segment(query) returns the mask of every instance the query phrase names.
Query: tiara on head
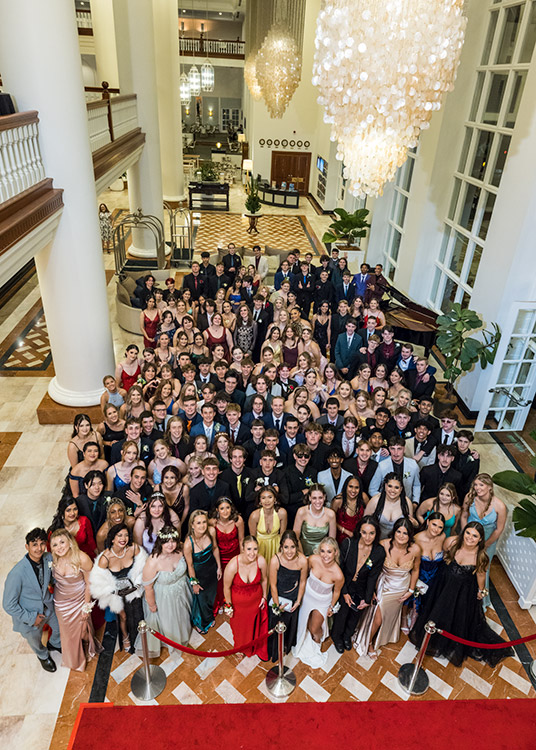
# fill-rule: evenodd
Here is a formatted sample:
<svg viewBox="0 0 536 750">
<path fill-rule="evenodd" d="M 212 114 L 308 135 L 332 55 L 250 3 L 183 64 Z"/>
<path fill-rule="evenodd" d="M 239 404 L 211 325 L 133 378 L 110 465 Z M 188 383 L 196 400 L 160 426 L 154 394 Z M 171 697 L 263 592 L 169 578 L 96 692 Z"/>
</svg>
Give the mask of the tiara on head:
<svg viewBox="0 0 536 750">
<path fill-rule="evenodd" d="M 170 532 L 166 533 L 158 532 L 157 536 L 160 540 L 164 541 L 168 541 L 180 539 L 180 536 L 178 532 L 174 531 L 175 532 Z"/>
</svg>

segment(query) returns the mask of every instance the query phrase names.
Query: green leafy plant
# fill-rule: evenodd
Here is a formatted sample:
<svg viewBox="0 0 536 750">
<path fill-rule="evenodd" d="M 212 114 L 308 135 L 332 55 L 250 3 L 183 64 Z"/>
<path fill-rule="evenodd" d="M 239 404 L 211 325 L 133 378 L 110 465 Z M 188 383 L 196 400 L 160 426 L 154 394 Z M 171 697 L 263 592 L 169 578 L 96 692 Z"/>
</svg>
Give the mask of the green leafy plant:
<svg viewBox="0 0 536 750">
<path fill-rule="evenodd" d="M 202 182 L 213 182 L 218 181 L 219 177 L 218 172 L 216 167 L 211 161 L 205 161 L 200 164 L 201 178 Z"/>
<path fill-rule="evenodd" d="M 436 345 L 445 358 L 446 366 L 444 373 L 447 383 L 446 389 L 449 394 L 453 392 L 455 383 L 462 373 L 469 371 L 479 362 L 483 370 L 494 361 L 501 335 L 500 329 L 496 323 L 492 324 L 493 332 L 482 331 L 483 340 L 481 341 L 468 334 L 482 328 L 482 320 L 476 312 L 468 309 L 463 309 L 459 303 L 454 303 L 446 314 L 437 317 L 438 333 Z"/>
<path fill-rule="evenodd" d="M 526 497 L 521 500 L 513 512 L 512 518 L 515 531 L 520 536 L 530 538 L 536 541 L 536 503 L 534 499 L 536 495 L 536 482 L 527 474 L 510 470 L 495 473 L 492 478 L 496 484 L 518 494 L 531 495 L 533 499 Z M 536 440 L 536 431 L 532 431 L 530 436 Z M 534 457 L 530 463 L 536 467 L 536 461 Z"/>
<path fill-rule="evenodd" d="M 359 209 L 352 213 L 348 213 L 345 209 L 338 208 L 333 211 L 341 218 L 329 225 L 329 231 L 325 232 L 322 238 L 322 242 L 326 243 L 341 242 L 346 242 L 348 247 L 355 245 L 357 240 L 366 236 L 367 229 L 372 225 L 366 222 L 366 218 L 370 212 L 368 209 Z"/>
<path fill-rule="evenodd" d="M 258 195 L 258 184 L 255 178 L 251 177 L 247 182 L 245 188 L 247 195 L 245 203 L 245 207 L 248 212 L 252 214 L 257 213 L 261 208 L 261 202 Z"/>
</svg>

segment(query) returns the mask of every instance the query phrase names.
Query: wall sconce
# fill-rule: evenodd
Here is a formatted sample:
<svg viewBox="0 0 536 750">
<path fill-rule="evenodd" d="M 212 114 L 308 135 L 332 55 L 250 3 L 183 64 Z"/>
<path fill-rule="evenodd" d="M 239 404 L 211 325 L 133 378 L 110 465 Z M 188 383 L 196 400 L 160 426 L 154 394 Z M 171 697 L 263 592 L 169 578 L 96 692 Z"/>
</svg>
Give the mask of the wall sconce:
<svg viewBox="0 0 536 750">
<path fill-rule="evenodd" d="M 213 115 L 213 109 L 214 108 L 210 107 L 208 109 L 208 114 L 211 119 Z"/>
<path fill-rule="evenodd" d="M 238 136 L 238 142 L 242 143 L 245 142 L 246 142 L 246 137 L 244 133 L 239 133 Z"/>
<path fill-rule="evenodd" d="M 187 107 L 185 109 L 185 114 L 188 115 L 190 114 L 190 109 L 191 108 Z"/>
<path fill-rule="evenodd" d="M 221 144 L 222 146 L 221 142 L 217 142 L 216 145 L 217 149 L 221 149 Z"/>
</svg>

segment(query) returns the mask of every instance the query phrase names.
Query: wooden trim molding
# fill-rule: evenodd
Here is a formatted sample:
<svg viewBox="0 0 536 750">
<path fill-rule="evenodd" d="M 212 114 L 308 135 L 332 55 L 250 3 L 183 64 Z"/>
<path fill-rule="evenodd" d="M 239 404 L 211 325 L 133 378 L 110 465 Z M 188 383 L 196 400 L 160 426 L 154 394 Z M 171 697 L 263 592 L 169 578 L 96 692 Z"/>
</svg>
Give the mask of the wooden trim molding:
<svg viewBox="0 0 536 750">
<path fill-rule="evenodd" d="M 138 127 L 110 143 L 102 147 L 93 153 L 93 163 L 95 180 L 98 180 L 104 174 L 112 169 L 114 165 L 122 161 L 127 156 L 145 143 L 146 137 L 145 133 Z"/>
<path fill-rule="evenodd" d="M 36 227 L 52 215 L 63 208 L 62 189 L 53 188 L 53 182 L 52 178 L 46 178 L 34 186 L 6 201 L 0 205 L 0 255 L 4 253 L 11 247 L 31 232 Z"/>
<path fill-rule="evenodd" d="M 39 122 L 38 111 L 24 111 L 0 117 L 0 131 L 10 130 L 13 129 L 31 124 L 35 124 Z"/>
</svg>

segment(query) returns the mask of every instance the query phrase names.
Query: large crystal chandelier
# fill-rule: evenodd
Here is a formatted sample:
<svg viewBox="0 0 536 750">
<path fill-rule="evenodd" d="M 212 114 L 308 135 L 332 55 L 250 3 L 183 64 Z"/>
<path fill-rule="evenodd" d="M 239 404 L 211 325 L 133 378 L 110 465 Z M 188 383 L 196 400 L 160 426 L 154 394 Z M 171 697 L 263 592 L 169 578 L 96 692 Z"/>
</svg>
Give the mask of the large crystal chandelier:
<svg viewBox="0 0 536 750">
<path fill-rule="evenodd" d="M 207 57 L 201 68 L 201 88 L 203 92 L 214 92 L 214 69 Z"/>
<path fill-rule="evenodd" d="M 251 55 L 246 61 L 244 67 L 244 78 L 245 80 L 252 98 L 258 101 L 262 98 L 262 92 L 257 79 L 256 68 L 256 55 Z"/>
<path fill-rule="evenodd" d="M 191 97 L 190 86 L 189 81 L 187 76 L 184 72 L 180 75 L 179 84 L 180 98 L 182 106 L 187 106 L 190 102 Z"/>
<path fill-rule="evenodd" d="M 295 38 L 280 24 L 272 27 L 257 54 L 255 62 L 256 77 L 271 117 L 276 118 L 281 118 L 300 82 L 301 70 L 301 56 Z"/>
<path fill-rule="evenodd" d="M 199 70 L 195 64 L 190 68 L 188 75 L 188 80 L 190 88 L 190 93 L 194 96 L 199 96 L 201 92 L 201 78 Z"/>
<path fill-rule="evenodd" d="M 463 15 L 463 0 L 324 0 L 317 22 L 313 82 L 321 90 L 317 101 L 325 108 L 324 121 L 331 125 L 331 139 L 338 142 L 337 158 L 345 163 L 344 177 L 349 180 L 348 188 L 355 195 L 381 195 L 385 182 L 393 178 L 396 170 L 407 159 L 407 150 L 416 145 L 420 131 L 427 128 L 433 111 L 440 109 L 443 93 L 452 90 L 463 42 L 466 19 Z"/>
</svg>

